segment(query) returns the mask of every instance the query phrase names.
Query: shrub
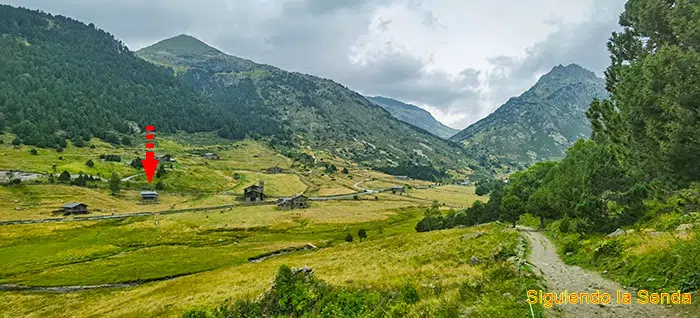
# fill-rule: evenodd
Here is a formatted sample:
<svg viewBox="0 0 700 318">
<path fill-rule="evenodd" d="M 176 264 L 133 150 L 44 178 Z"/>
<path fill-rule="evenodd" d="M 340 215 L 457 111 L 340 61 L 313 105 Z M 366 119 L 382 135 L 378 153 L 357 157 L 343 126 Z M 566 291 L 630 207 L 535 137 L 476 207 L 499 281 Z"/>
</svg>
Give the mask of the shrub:
<svg viewBox="0 0 700 318">
<path fill-rule="evenodd" d="M 60 182 L 68 182 L 71 180 L 71 176 L 70 173 L 65 170 L 59 175 L 58 179 L 59 181 Z"/>
<path fill-rule="evenodd" d="M 601 257 L 608 256 L 618 256 L 622 254 L 623 248 L 621 243 L 616 240 L 603 240 L 599 245 L 594 251 L 593 255 L 596 260 Z"/>
<path fill-rule="evenodd" d="M 184 318 L 206 318 L 209 316 L 208 315 L 207 311 L 199 309 L 190 309 L 186 311 L 185 311 L 182 316 Z"/>
<path fill-rule="evenodd" d="M 358 237 L 360 238 L 360 242 L 361 241 L 366 238 L 367 238 L 367 234 L 366 230 L 362 229 L 361 228 L 358 232 Z"/>
<path fill-rule="evenodd" d="M 72 142 L 75 147 L 81 148 L 85 146 L 85 142 L 81 138 L 77 138 L 74 140 L 72 140 Z"/>
<path fill-rule="evenodd" d="M 352 242 L 353 242 L 353 238 L 351 234 L 347 234 L 345 238 L 345 241 L 349 243 Z"/>
<path fill-rule="evenodd" d="M 91 168 L 94 167 L 94 162 L 90 159 L 85 163 L 86 165 L 87 166 Z"/>
<path fill-rule="evenodd" d="M 17 137 L 18 138 L 12 139 L 14 140 L 10 143 L 13 145 L 18 146 L 16 145 L 20 145 L 22 144 L 22 140 L 21 139 Z"/>
<path fill-rule="evenodd" d="M 31 149 L 30 152 L 31 155 L 38 155 L 38 151 L 35 149 Z"/>
<path fill-rule="evenodd" d="M 408 283 L 401 288 L 400 293 L 400 297 L 402 301 L 408 304 L 412 304 L 417 303 L 420 299 L 417 289 L 412 285 L 412 284 Z"/>
</svg>

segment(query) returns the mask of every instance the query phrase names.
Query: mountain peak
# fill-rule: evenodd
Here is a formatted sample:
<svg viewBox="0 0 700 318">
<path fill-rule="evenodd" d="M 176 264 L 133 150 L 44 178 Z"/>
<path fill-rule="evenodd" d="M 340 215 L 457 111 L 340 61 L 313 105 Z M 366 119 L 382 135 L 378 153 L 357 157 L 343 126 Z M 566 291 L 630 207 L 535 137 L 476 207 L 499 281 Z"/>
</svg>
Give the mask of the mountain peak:
<svg viewBox="0 0 700 318">
<path fill-rule="evenodd" d="M 212 47 L 200 40 L 192 36 L 185 34 L 181 34 L 176 36 L 160 41 L 148 47 L 144 48 L 138 51 L 163 51 L 173 53 L 202 54 L 221 54 L 222 52 L 217 49 Z"/>
<path fill-rule="evenodd" d="M 582 80 L 593 80 L 598 79 L 594 72 L 590 71 L 575 63 L 572 63 L 564 67 L 562 64 L 553 67 L 551 71 L 543 76 L 543 78 L 562 77 L 567 77 L 574 78 Z"/>
<path fill-rule="evenodd" d="M 379 96 L 365 96 L 365 98 L 389 112 L 393 117 L 407 123 L 427 131 L 439 137 L 446 139 L 456 134 L 459 130 L 446 126 L 437 120 L 427 111 L 417 106 L 399 101 L 391 98 Z"/>
</svg>

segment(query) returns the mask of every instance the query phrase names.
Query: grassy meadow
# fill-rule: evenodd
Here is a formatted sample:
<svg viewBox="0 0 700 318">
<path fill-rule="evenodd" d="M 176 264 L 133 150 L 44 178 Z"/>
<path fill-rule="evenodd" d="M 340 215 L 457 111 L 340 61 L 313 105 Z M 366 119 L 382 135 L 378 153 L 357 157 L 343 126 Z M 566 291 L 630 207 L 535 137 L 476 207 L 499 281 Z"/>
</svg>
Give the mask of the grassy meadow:
<svg viewBox="0 0 700 318">
<path fill-rule="evenodd" d="M 39 148 L 35 156 L 29 147 L 0 144 L 0 169 L 59 175 L 64 170 L 74 175 L 81 173 L 108 177 L 114 172 L 130 180 L 121 182 L 121 191 L 113 196 L 106 182 L 90 180 L 85 187 L 49 181 L 47 177 L 14 185 L 0 185 L 0 221 L 45 219 L 55 217 L 51 212 L 72 201 L 87 203 L 93 216 L 231 205 L 221 209 L 93 221 L 71 222 L 68 216 L 64 222 L 0 226 L 0 285 L 39 287 L 85 286 L 126 283 L 138 283 L 130 287 L 104 288 L 63 293 L 40 291 L 0 291 L 0 313 L 13 317 L 92 316 L 181 316 L 184 311 L 194 308 L 214 308 L 224 303 L 242 299 L 253 299 L 266 290 L 281 265 L 312 267 L 319 279 L 342 288 L 392 290 L 409 283 L 416 286 L 421 300 L 404 309 L 413 316 L 423 316 L 448 310 L 467 310 L 474 313 L 502 313 L 506 316 L 522 316 L 526 309 L 521 298 L 502 294 L 516 295 L 524 286 L 538 283 L 531 274 L 515 272 L 505 260 L 522 244 L 518 234 L 499 224 L 418 234 L 414 228 L 434 199 L 446 204 L 444 208 L 468 206 L 476 200 L 487 199 L 475 195 L 473 187 L 448 186 L 429 189 L 410 189 L 404 194 L 380 193 L 342 200 L 313 201 L 307 210 L 279 210 L 273 204 L 245 206 L 240 200 L 244 187 L 264 181 L 269 200 L 298 193 L 314 197 L 355 193 L 364 189 L 381 189 L 397 185 L 426 186 L 432 183 L 418 180 L 400 180 L 388 175 L 356 166 L 322 153 L 316 158 L 337 165 L 339 172 L 331 173 L 320 167 L 305 168 L 259 143 L 251 141 L 229 142 L 204 134 L 158 136 L 157 154 L 171 154 L 176 161 L 164 163 L 167 173 L 148 185 L 141 171 L 130 166 L 131 161 L 144 154 L 140 147 L 117 147 L 95 140 L 90 143 L 94 148 L 68 146 L 63 152 Z M 303 246 L 310 243 L 320 248 L 275 256 L 256 263 L 249 263 L 249 258 L 287 248 Z M 163 187 L 158 204 L 140 204 L 139 191 L 153 188 L 159 181 Z M 121 162 L 106 162 L 99 159 L 100 154 L 120 155 Z M 209 160 L 202 157 L 205 152 L 216 152 L 221 160 Z M 478 238 L 464 239 L 463 235 L 477 231 L 486 233 Z M 284 172 L 269 175 L 265 170 L 279 166 Z M 357 234 L 360 229 L 367 231 L 367 238 L 361 241 Z M 472 255 L 482 260 L 477 265 L 470 262 Z M 91 168 L 85 164 L 89 159 L 96 164 Z M 354 242 L 345 242 L 349 233 Z"/>
</svg>

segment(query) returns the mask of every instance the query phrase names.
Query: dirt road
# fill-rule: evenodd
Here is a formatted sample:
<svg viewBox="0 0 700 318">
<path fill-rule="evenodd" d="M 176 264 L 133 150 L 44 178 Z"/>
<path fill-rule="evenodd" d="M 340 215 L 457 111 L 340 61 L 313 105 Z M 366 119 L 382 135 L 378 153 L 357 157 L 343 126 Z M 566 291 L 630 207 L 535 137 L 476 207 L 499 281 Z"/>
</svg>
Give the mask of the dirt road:
<svg viewBox="0 0 700 318">
<path fill-rule="evenodd" d="M 526 228 L 519 228 L 529 241 L 532 249 L 528 259 L 540 272 L 547 282 L 547 292 L 559 293 L 565 291 L 572 293 L 593 293 L 597 291 L 609 293 L 612 297 L 612 302 L 608 305 L 580 304 L 562 304 L 558 306 L 566 317 L 685 317 L 661 305 L 643 304 L 637 304 L 636 292 L 628 290 L 632 295 L 632 305 L 616 304 L 615 297 L 617 290 L 623 290 L 622 286 L 612 281 L 605 279 L 596 273 L 584 270 L 579 267 L 567 265 L 560 259 L 551 241 L 542 234 Z M 556 311 L 550 308 L 550 312 L 554 313 Z"/>
</svg>

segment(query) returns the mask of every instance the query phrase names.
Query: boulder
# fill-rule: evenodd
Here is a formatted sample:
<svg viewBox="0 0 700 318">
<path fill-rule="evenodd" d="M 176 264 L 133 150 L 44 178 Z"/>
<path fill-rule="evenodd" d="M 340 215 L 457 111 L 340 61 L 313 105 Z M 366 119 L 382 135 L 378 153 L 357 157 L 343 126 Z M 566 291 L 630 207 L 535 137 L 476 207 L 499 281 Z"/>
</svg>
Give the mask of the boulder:
<svg viewBox="0 0 700 318">
<path fill-rule="evenodd" d="M 482 236 L 485 234 L 482 232 L 476 232 L 474 233 L 468 233 L 461 236 L 461 239 L 464 240 L 477 238 Z"/>
<path fill-rule="evenodd" d="M 618 229 L 611 233 L 606 236 L 609 237 L 616 237 L 621 236 L 625 234 L 625 231 L 623 229 L 619 228 Z"/>
<path fill-rule="evenodd" d="M 470 263 L 471 261 L 471 265 L 477 265 L 481 263 L 481 260 L 475 256 L 471 256 Z"/>
<path fill-rule="evenodd" d="M 676 231 L 688 231 L 692 229 L 693 228 L 693 224 L 680 224 L 676 229 Z"/>
</svg>

